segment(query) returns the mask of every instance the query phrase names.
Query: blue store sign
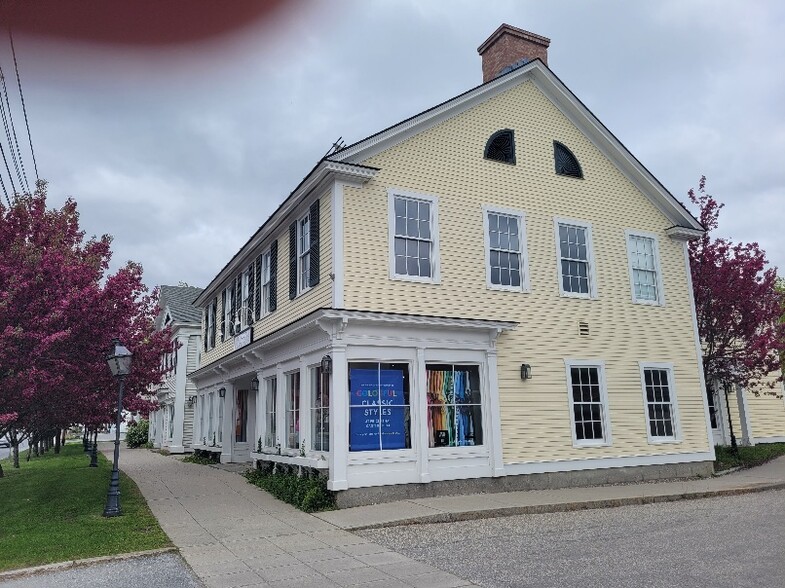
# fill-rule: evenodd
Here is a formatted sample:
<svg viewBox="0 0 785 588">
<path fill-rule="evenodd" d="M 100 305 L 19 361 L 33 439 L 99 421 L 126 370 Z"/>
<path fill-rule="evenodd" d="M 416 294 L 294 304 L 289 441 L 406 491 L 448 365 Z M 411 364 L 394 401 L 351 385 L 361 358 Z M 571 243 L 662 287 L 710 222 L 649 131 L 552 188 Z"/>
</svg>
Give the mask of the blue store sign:
<svg viewBox="0 0 785 588">
<path fill-rule="evenodd" d="M 406 448 L 405 425 L 405 403 L 403 381 L 403 370 L 384 370 L 350 369 L 350 411 L 350 451 L 360 451 L 397 449 Z"/>
</svg>

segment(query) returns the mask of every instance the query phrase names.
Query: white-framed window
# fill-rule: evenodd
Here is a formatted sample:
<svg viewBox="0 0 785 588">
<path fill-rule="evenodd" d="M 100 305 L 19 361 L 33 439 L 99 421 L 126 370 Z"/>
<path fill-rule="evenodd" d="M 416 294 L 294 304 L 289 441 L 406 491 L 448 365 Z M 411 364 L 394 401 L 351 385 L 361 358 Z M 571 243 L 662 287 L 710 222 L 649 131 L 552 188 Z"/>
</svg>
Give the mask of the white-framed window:
<svg viewBox="0 0 785 588">
<path fill-rule="evenodd" d="M 240 301 L 239 305 L 240 309 L 240 315 L 241 331 L 253 323 L 253 301 L 251 298 L 251 294 L 255 277 L 255 264 L 251 264 L 241 275 L 241 286 Z"/>
<path fill-rule="evenodd" d="M 482 402 L 479 365 L 457 365 L 428 362 L 426 366 L 427 408 L 428 442 L 430 447 L 456 447 L 479 446 L 484 445 L 482 409 Z"/>
<path fill-rule="evenodd" d="M 409 364 L 405 362 L 350 362 L 348 375 L 349 391 L 349 452 L 411 449 L 411 417 Z"/>
<path fill-rule="evenodd" d="M 660 305 L 664 304 L 664 296 L 657 238 L 653 234 L 627 230 L 625 234 L 627 245 L 632 296 L 632 302 L 641 304 Z"/>
<path fill-rule="evenodd" d="M 232 299 L 232 284 L 235 284 L 233 279 L 229 286 L 226 287 L 224 291 L 223 300 L 224 327 L 227 338 L 235 334 L 234 329 L 234 302 Z"/>
<path fill-rule="evenodd" d="M 211 301 L 206 310 L 206 326 L 207 348 L 209 350 L 215 347 L 216 332 L 215 323 L 216 319 L 215 312 L 215 307 Z"/>
<path fill-rule="evenodd" d="M 494 289 L 516 291 L 529 291 L 528 260 L 526 240 L 525 212 L 499 208 L 483 207 L 486 261 L 487 288 Z"/>
<path fill-rule="evenodd" d="M 575 220 L 555 218 L 554 222 L 560 294 L 564 296 L 587 298 L 597 298 L 597 290 L 592 241 L 592 228 L 590 223 Z"/>
<path fill-rule="evenodd" d="M 611 445 L 611 439 L 604 365 L 604 361 L 584 360 L 565 360 L 573 441 L 574 446 L 586 446 Z"/>
<path fill-rule="evenodd" d="M 223 428 L 224 410 L 224 406 L 225 400 L 219 396 L 218 399 L 218 407 L 217 430 L 217 444 L 222 447 L 223 437 Z"/>
<path fill-rule="evenodd" d="M 268 315 L 270 311 L 270 294 L 271 274 L 270 269 L 271 253 L 269 250 L 263 254 L 261 260 L 261 274 L 260 278 L 261 282 L 261 316 L 256 318 L 259 319 Z"/>
<path fill-rule="evenodd" d="M 647 434 L 650 443 L 680 441 L 680 435 L 678 417 L 678 410 L 672 364 L 664 363 L 640 363 L 641 379 L 647 426 Z"/>
<path fill-rule="evenodd" d="M 432 283 L 438 283 L 440 279 L 438 228 L 438 200 L 435 196 L 390 189 L 388 193 L 390 272 L 391 278 Z"/>
<path fill-rule="evenodd" d="M 175 408 L 173 404 L 168 410 L 168 439 L 170 440 L 173 438 L 174 430 Z"/>
<path fill-rule="evenodd" d="M 300 371 L 295 371 L 290 373 L 286 374 L 286 413 L 285 417 L 286 435 L 286 447 L 289 449 L 300 449 Z"/>
<path fill-rule="evenodd" d="M 214 419 L 214 413 L 215 395 L 213 391 L 208 394 L 208 408 L 207 406 L 208 414 L 207 418 L 208 420 L 208 425 L 206 438 L 205 440 L 207 445 L 210 446 L 214 445 L 215 438 Z"/>
<path fill-rule="evenodd" d="M 196 400 L 196 408 L 198 416 L 198 435 L 196 435 L 195 444 L 198 445 L 202 444 L 202 437 L 206 437 L 204 426 L 204 403 L 205 398 L 203 395 L 199 395 Z"/>
<path fill-rule="evenodd" d="M 310 288 L 310 250 L 311 246 L 310 237 L 310 212 L 297 222 L 298 254 L 298 294 L 304 292 Z"/>
<path fill-rule="evenodd" d="M 270 448 L 278 446 L 276 421 L 277 422 L 277 377 L 265 378 L 265 427 L 264 446 Z"/>
<path fill-rule="evenodd" d="M 329 425 L 330 403 L 330 376 L 324 372 L 320 366 L 312 367 L 311 378 L 311 419 L 312 439 L 311 446 L 314 451 L 329 452 Z"/>
</svg>

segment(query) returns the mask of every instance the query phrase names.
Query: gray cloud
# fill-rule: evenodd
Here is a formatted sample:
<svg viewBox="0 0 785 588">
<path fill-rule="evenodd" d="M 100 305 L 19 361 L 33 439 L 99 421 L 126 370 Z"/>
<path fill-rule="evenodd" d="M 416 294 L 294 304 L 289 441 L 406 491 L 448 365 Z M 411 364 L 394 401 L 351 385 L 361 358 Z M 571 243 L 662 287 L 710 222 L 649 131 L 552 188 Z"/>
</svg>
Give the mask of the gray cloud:
<svg viewBox="0 0 785 588">
<path fill-rule="evenodd" d="M 773 263 L 785 268 L 782 203 L 785 189 L 785 82 L 780 70 L 785 58 L 785 5 L 775 2 L 668 1 L 655 3 L 562 1 L 557 3 L 523 2 L 406 1 L 316 3 L 289 17 L 245 31 L 235 39 L 157 52 L 59 45 L 28 37 L 18 39 L 17 46 L 41 175 L 51 181 L 50 196 L 54 205 L 70 194 L 77 198 L 86 232 L 114 234 L 115 266 L 130 258 L 143 263 L 148 284 L 185 282 L 205 286 L 340 135 L 350 143 L 481 83 L 480 61 L 475 49 L 503 21 L 552 38 L 549 61 L 553 70 L 656 176 L 682 201 L 703 173 L 709 177 L 709 191 L 726 204 L 720 232 L 737 240 L 760 241 Z M 0 63 L 7 64 L 7 54 L 0 45 Z"/>
</svg>

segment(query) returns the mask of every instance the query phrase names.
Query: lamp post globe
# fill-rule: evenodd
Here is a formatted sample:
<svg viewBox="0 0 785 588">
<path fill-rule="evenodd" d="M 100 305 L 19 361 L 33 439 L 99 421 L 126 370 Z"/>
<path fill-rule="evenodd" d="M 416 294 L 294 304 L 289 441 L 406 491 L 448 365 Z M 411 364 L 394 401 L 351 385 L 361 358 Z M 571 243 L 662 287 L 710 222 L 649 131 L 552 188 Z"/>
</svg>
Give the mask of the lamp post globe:
<svg viewBox="0 0 785 588">
<path fill-rule="evenodd" d="M 103 513 L 104 517 L 112 517 L 121 515 L 119 480 L 119 469 L 120 427 L 122 420 L 122 407 L 124 380 L 131 370 L 132 353 L 115 338 L 112 342 L 111 350 L 107 356 L 106 360 L 112 374 L 119 384 L 118 400 L 116 422 L 114 454 L 113 465 L 106 505 Z"/>
</svg>

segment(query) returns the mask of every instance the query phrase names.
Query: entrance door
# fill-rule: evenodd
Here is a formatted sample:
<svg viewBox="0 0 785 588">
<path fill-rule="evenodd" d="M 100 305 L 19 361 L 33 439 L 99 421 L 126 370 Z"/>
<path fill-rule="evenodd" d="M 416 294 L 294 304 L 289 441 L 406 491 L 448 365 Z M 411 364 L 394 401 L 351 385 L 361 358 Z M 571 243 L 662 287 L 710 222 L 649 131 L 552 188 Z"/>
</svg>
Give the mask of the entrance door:
<svg viewBox="0 0 785 588">
<path fill-rule="evenodd" d="M 233 442 L 232 461 L 237 462 L 243 462 L 250 461 L 249 417 L 248 395 L 248 390 L 238 390 L 235 396 L 234 419 Z"/>
<path fill-rule="evenodd" d="M 724 413 L 723 409 L 722 398 L 719 393 L 713 390 L 713 387 L 707 385 L 706 390 L 714 445 L 726 445 L 727 443 L 725 438 L 723 422 L 724 422 Z"/>
</svg>

